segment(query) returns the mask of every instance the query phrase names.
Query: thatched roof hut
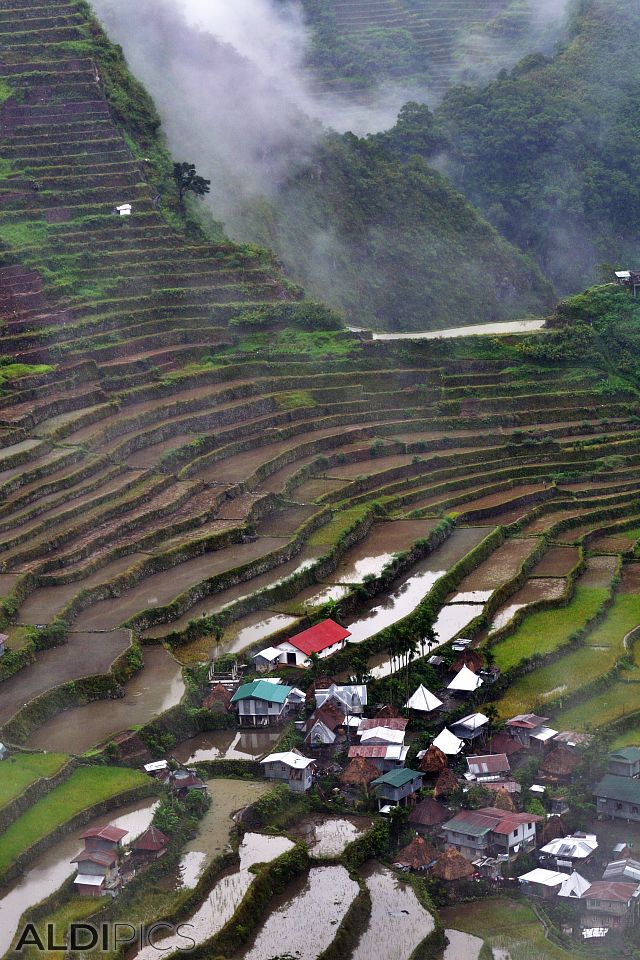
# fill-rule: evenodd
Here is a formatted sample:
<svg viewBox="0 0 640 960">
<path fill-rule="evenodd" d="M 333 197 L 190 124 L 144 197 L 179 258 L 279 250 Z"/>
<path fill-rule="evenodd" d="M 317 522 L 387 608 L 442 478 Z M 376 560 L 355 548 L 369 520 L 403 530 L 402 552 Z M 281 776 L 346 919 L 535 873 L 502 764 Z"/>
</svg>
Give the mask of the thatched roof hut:
<svg viewBox="0 0 640 960">
<path fill-rule="evenodd" d="M 567 782 L 570 781 L 576 769 L 581 763 L 581 757 L 566 747 L 560 745 L 548 753 L 540 765 L 539 772 L 545 780 L 557 783 Z"/>
<path fill-rule="evenodd" d="M 475 873 L 475 869 L 471 863 L 460 853 L 452 848 L 448 848 L 438 859 L 432 871 L 433 875 L 445 881 L 454 881 L 468 878 Z"/>
<path fill-rule="evenodd" d="M 407 819 L 408 824 L 417 829 L 428 829 L 439 826 L 450 817 L 449 811 L 443 806 L 431 798 L 426 798 L 417 804 L 411 811 Z"/>
<path fill-rule="evenodd" d="M 224 712 L 229 710 L 231 706 L 232 692 L 222 684 L 219 683 L 212 686 L 209 692 L 204 698 L 202 702 L 202 707 L 209 710 L 220 712 Z"/>
<path fill-rule="evenodd" d="M 400 711 L 393 705 L 384 705 L 381 709 L 375 716 L 378 718 L 388 718 L 386 719 L 400 718 L 402 715 Z"/>
<path fill-rule="evenodd" d="M 428 749 L 420 762 L 419 767 L 420 772 L 433 775 L 439 774 L 448 767 L 448 759 L 445 753 L 437 747 L 432 744 Z"/>
<path fill-rule="evenodd" d="M 452 771 L 447 768 L 441 772 L 436 782 L 434 790 L 434 796 L 437 801 L 442 797 L 450 797 L 459 787 L 458 779 Z"/>
<path fill-rule="evenodd" d="M 493 806 L 497 809 L 510 812 L 516 812 L 516 807 L 510 794 L 503 786 L 494 791 L 494 795 Z"/>
<path fill-rule="evenodd" d="M 457 673 L 464 666 L 476 673 L 485 666 L 484 659 L 482 655 L 477 651 L 467 649 L 460 656 L 450 667 L 450 671 Z"/>
<path fill-rule="evenodd" d="M 554 815 L 547 819 L 542 827 L 540 835 L 540 845 L 543 846 L 549 843 L 553 840 L 567 836 L 568 830 L 561 816 Z"/>
<path fill-rule="evenodd" d="M 393 861 L 394 865 L 407 868 L 418 871 L 427 869 L 434 864 L 438 857 L 438 853 L 422 836 L 415 836 L 410 843 L 395 855 Z"/>
<path fill-rule="evenodd" d="M 380 775 L 380 772 L 374 764 L 366 758 L 362 757 L 353 758 L 338 779 L 343 786 L 354 786 L 366 789 L 372 781 Z"/>
</svg>

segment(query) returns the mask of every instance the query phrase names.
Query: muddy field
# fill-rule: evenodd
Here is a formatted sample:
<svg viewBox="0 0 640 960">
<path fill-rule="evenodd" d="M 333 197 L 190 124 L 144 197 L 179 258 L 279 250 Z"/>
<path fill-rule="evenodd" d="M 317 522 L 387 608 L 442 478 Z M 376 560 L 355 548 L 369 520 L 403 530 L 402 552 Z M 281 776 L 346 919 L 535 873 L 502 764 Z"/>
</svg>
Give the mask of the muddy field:
<svg viewBox="0 0 640 960">
<path fill-rule="evenodd" d="M 114 700 L 102 700 L 68 710 L 58 715 L 36 730 L 26 743 L 29 748 L 80 754 L 94 746 L 129 728 L 146 723 L 155 716 L 180 702 L 185 690 L 179 665 L 162 647 L 148 647 L 143 650 L 144 666 L 125 687 L 125 698 Z"/>
<path fill-rule="evenodd" d="M 530 579 L 504 604 L 496 612 L 490 627 L 490 632 L 500 629 L 510 621 L 517 611 L 531 604 L 546 600 L 556 600 L 562 596 L 565 586 L 565 579 L 559 577 L 543 578 Z"/>
<path fill-rule="evenodd" d="M 512 539 L 507 541 L 465 578 L 459 585 L 459 592 L 478 590 L 495 590 L 517 573 L 526 557 L 530 555 L 536 544 L 531 539 Z"/>
<path fill-rule="evenodd" d="M 551 547 L 531 570 L 530 576 L 535 577 L 564 577 L 574 568 L 578 561 L 579 557 L 577 548 L 571 547 Z"/>
</svg>

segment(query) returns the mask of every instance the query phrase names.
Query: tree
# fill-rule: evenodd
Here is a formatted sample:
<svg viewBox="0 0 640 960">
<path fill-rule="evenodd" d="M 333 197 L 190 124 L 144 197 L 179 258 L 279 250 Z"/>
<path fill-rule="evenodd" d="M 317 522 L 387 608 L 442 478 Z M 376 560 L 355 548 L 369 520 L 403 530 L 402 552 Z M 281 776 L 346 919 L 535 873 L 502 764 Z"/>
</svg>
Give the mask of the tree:
<svg viewBox="0 0 640 960">
<path fill-rule="evenodd" d="M 180 163 L 176 162 L 173 168 L 173 177 L 178 187 L 179 201 L 181 208 L 184 208 L 185 193 L 190 192 L 199 197 L 209 194 L 211 181 L 204 178 L 197 174 L 195 165 L 185 162 Z"/>
</svg>

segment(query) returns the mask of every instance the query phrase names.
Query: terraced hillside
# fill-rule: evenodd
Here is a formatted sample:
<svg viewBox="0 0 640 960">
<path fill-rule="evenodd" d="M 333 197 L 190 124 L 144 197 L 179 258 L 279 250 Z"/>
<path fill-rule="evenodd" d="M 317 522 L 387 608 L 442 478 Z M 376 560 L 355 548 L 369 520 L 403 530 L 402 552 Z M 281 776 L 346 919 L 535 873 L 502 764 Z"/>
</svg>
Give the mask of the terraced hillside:
<svg viewBox="0 0 640 960">
<path fill-rule="evenodd" d="M 490 695 L 504 697 L 504 709 L 557 700 L 561 693 L 530 669 L 532 659 L 577 658 L 589 668 L 571 669 L 571 696 L 598 694 L 610 683 L 625 684 L 624 714 L 639 708 L 625 641 L 640 621 L 626 597 L 636 569 L 631 561 L 640 520 L 638 409 L 634 365 L 616 369 L 592 326 L 593 351 L 567 353 L 562 331 L 521 340 L 456 340 L 423 344 L 372 340 L 344 331 L 329 312 L 302 300 L 256 251 L 187 240 L 166 192 L 154 203 L 165 160 L 157 143 L 152 110 L 79 2 L 2 4 L 2 241 L 3 379 L 0 469 L 0 587 L 9 651 L 1 661 L 0 723 L 7 740 L 81 752 L 179 701 L 184 691 L 177 662 L 193 665 L 224 649 L 242 654 L 288 633 L 335 601 L 356 642 L 331 665 L 336 672 L 363 670 L 382 680 L 393 672 L 396 637 L 434 620 L 439 645 L 467 630 L 490 649 L 504 677 Z M 586 307 L 604 324 L 616 309 L 627 323 L 627 294 L 603 288 Z M 553 605 L 562 607 L 551 632 L 533 619 Z M 123 127 L 124 102 L 137 104 L 136 124 Z M 615 618 L 606 642 L 590 630 Z M 134 205 L 130 219 L 112 212 L 125 199 Z M 559 318 L 575 323 L 583 302 Z M 153 157 L 142 169 L 138 153 L 146 146 Z M 125 700 L 107 700 L 119 687 Z"/>
<path fill-rule="evenodd" d="M 307 17 L 320 35 L 313 48 L 312 61 L 319 73 L 318 84 L 321 89 L 342 89 L 351 85 L 356 87 L 379 82 L 381 78 L 424 81 L 433 97 L 443 96 L 453 80 L 462 81 L 495 75 L 501 56 L 512 63 L 517 59 L 516 51 L 526 34 L 530 51 L 542 41 L 540 26 L 529 4 L 508 0 L 414 0 L 332 0 L 328 3 L 302 0 Z"/>
</svg>

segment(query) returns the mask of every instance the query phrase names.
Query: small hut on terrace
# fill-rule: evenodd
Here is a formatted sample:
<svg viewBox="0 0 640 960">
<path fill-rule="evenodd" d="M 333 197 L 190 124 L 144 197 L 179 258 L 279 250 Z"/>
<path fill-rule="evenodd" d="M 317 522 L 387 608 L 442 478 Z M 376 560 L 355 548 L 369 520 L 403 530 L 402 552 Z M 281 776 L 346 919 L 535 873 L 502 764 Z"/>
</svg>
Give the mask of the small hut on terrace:
<svg viewBox="0 0 640 960">
<path fill-rule="evenodd" d="M 229 712 L 231 706 L 231 702 L 233 691 L 224 686 L 221 682 L 212 686 L 210 690 L 204 698 L 202 702 L 202 707 L 213 712 Z"/>
<path fill-rule="evenodd" d="M 446 754 L 436 746 L 432 744 L 425 753 L 420 762 L 419 769 L 423 773 L 431 775 L 439 775 L 442 771 L 448 767 L 448 760 Z"/>
<path fill-rule="evenodd" d="M 475 869 L 471 863 L 460 853 L 452 848 L 448 848 L 438 859 L 432 871 L 433 875 L 445 881 L 455 881 L 469 878 L 475 873 Z"/>
<path fill-rule="evenodd" d="M 457 778 L 451 770 L 447 768 L 441 772 L 435 785 L 434 792 L 434 796 L 436 800 L 443 798 L 448 798 L 459 789 L 459 783 Z"/>
<path fill-rule="evenodd" d="M 379 776 L 379 771 L 375 765 L 369 760 L 363 757 L 356 757 L 350 761 L 348 765 L 340 776 L 339 780 L 343 787 L 361 789 L 365 794 L 368 793 L 370 784 Z"/>
<path fill-rule="evenodd" d="M 431 798 L 426 798 L 418 803 L 413 809 L 409 815 L 407 823 L 420 834 L 427 834 L 436 828 L 441 826 L 443 822 L 449 818 L 450 814 L 446 808 Z"/>
<path fill-rule="evenodd" d="M 553 815 L 549 817 L 543 824 L 540 834 L 540 845 L 543 846 L 556 839 L 562 838 L 568 834 L 568 829 L 562 817 Z"/>
<path fill-rule="evenodd" d="M 493 806 L 497 809 L 510 812 L 516 812 L 516 807 L 510 794 L 503 786 L 494 791 L 494 795 Z M 488 787 L 491 788 L 491 784 L 487 784 Z"/>
<path fill-rule="evenodd" d="M 465 650 L 455 662 L 449 668 L 451 672 L 457 673 L 465 666 L 470 670 L 477 673 L 479 670 L 483 669 L 485 665 L 483 656 L 477 650 Z"/>
<path fill-rule="evenodd" d="M 430 868 L 437 861 L 439 854 L 423 837 L 416 835 L 407 846 L 406 846 L 396 854 L 393 861 L 393 865 L 397 867 L 417 871 L 422 871 Z"/>
<path fill-rule="evenodd" d="M 544 758 L 539 768 L 539 773 L 544 781 L 555 784 L 565 784 L 571 781 L 576 769 L 582 761 L 581 756 L 564 746 L 560 745 L 548 753 Z"/>
</svg>

